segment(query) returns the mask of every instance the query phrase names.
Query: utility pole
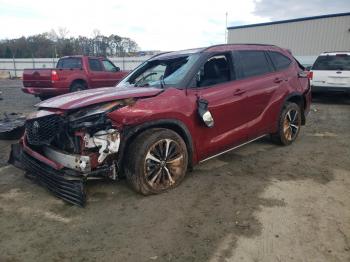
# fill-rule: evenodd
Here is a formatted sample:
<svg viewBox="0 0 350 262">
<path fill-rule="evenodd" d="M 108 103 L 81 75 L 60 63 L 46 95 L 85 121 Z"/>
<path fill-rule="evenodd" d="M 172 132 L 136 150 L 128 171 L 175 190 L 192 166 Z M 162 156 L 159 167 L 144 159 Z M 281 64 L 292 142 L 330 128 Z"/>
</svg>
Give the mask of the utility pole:
<svg viewBox="0 0 350 262">
<path fill-rule="evenodd" d="M 228 16 L 228 12 L 226 12 L 225 17 L 226 15 L 225 28 L 225 44 L 227 44 L 227 24 Z"/>
</svg>

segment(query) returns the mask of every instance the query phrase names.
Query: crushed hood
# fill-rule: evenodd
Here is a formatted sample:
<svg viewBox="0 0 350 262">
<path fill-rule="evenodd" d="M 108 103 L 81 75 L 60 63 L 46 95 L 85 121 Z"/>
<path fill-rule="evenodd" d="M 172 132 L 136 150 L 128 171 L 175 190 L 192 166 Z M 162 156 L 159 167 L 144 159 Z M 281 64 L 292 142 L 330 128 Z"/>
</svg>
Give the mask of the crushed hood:
<svg viewBox="0 0 350 262">
<path fill-rule="evenodd" d="M 147 88 L 137 87 L 120 88 L 114 87 L 108 87 L 106 88 L 102 88 L 80 91 L 63 95 L 46 100 L 36 105 L 37 107 L 44 108 L 55 108 L 65 110 L 75 109 L 84 107 L 95 104 L 123 99 L 129 98 L 146 97 L 154 96 L 158 94 L 163 91 L 163 89 L 146 87 Z"/>
</svg>

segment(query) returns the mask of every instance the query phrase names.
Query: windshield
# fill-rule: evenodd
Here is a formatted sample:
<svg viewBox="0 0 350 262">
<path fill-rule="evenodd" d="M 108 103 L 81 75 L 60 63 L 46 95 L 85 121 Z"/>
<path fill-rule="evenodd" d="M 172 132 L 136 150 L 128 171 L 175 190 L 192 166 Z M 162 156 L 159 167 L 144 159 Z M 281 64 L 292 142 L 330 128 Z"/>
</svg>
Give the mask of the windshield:
<svg viewBox="0 0 350 262">
<path fill-rule="evenodd" d="M 181 56 L 171 57 L 149 60 L 142 64 L 136 69 L 126 78 L 117 85 L 117 87 L 127 86 L 138 87 L 158 87 L 163 88 L 167 86 L 171 86 L 175 87 L 180 86 L 185 77 L 189 71 L 198 59 L 200 54 L 192 54 Z"/>
<path fill-rule="evenodd" d="M 350 56 L 346 55 L 329 55 L 325 56 L 319 56 L 315 62 L 312 68 L 312 70 L 350 70 Z"/>
</svg>

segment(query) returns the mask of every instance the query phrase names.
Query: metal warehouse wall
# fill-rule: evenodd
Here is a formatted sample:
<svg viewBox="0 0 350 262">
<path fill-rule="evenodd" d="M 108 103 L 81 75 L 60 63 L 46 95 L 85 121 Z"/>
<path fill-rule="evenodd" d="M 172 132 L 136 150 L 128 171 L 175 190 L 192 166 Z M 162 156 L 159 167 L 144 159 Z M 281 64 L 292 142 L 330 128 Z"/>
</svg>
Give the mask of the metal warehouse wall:
<svg viewBox="0 0 350 262">
<path fill-rule="evenodd" d="M 291 49 L 294 55 L 299 56 L 315 56 L 325 51 L 346 51 L 350 50 L 350 15 L 345 16 L 333 17 L 294 22 L 250 27 L 245 28 L 229 29 L 228 32 L 228 43 L 261 43 L 278 45 L 278 46 Z"/>
</svg>

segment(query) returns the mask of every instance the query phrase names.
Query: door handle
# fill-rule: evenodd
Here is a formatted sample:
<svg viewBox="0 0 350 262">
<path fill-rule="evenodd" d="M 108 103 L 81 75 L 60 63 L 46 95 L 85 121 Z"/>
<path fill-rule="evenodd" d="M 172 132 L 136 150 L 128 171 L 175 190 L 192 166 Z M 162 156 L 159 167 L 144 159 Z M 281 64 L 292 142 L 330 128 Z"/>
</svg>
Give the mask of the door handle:
<svg viewBox="0 0 350 262">
<path fill-rule="evenodd" d="M 283 79 L 279 78 L 275 78 L 273 82 L 275 83 L 279 83 L 283 82 Z"/>
<path fill-rule="evenodd" d="M 243 94 L 247 91 L 240 89 L 236 89 L 238 90 L 235 90 L 233 94 L 234 96 L 238 96 Z"/>
</svg>

